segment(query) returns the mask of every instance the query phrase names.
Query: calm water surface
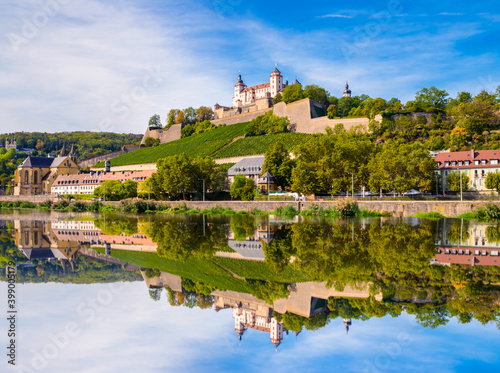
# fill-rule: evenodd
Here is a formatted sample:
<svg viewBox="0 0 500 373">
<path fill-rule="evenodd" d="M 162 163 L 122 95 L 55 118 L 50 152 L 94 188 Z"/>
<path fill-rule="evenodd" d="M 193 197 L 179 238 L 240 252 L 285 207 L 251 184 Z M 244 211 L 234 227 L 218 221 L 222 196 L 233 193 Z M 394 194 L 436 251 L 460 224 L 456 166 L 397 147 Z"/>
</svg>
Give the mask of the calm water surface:
<svg viewBox="0 0 500 373">
<path fill-rule="evenodd" d="M 22 213 L 0 211 L 0 259 L 4 269 L 8 260 L 17 262 L 16 327 L 16 367 L 7 364 L 8 356 L 3 355 L 2 372 L 303 372 L 331 371 L 374 372 L 403 371 L 440 372 L 500 372 L 500 291 L 500 225 L 449 219 L 436 221 L 392 218 L 352 220 L 287 219 L 279 217 L 170 215 L 135 216 Z M 2 269 L 2 339 L 4 352 L 8 345 L 7 278 Z"/>
</svg>

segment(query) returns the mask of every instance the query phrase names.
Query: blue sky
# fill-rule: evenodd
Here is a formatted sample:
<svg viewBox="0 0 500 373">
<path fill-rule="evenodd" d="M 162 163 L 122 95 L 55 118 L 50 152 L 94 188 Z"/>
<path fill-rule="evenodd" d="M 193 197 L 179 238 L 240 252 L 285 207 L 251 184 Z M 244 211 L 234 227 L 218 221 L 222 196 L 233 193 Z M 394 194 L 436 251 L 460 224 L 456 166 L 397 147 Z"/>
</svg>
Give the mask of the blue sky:
<svg viewBox="0 0 500 373">
<path fill-rule="evenodd" d="M 231 310 L 201 310 L 197 308 L 171 307 L 166 300 L 164 291 L 161 301 L 153 302 L 143 281 L 134 283 L 81 285 L 69 284 L 19 284 L 17 288 L 18 328 L 18 365 L 15 370 L 5 364 L 5 355 L 1 359 L 2 372 L 10 373 L 31 372 L 88 372 L 97 373 L 138 371 L 143 372 L 296 372 L 337 371 L 362 372 L 468 372 L 472 371 L 497 372 L 500 364 L 498 330 L 494 324 L 481 325 L 477 322 L 461 325 L 454 320 L 436 330 L 424 329 L 415 323 L 413 317 L 404 314 L 397 318 L 386 317 L 363 322 L 354 320 L 348 337 L 340 319 L 331 321 L 326 327 L 314 332 L 304 331 L 296 337 L 290 333 L 283 341 L 276 353 L 268 334 L 251 330 L 245 332 L 242 342 L 238 343 Z M 69 325 L 76 325 L 70 338 L 61 337 Z M 94 314 L 90 314 L 90 300 L 100 299 Z M 6 347 L 6 333 L 2 333 L 0 343 Z M 2 318 L 0 328 L 7 330 L 6 320 Z M 59 347 L 55 348 L 53 336 L 57 336 Z M 7 288 L 2 282 L 2 292 Z"/>
<path fill-rule="evenodd" d="M 360 1 L 342 2 L 328 1 L 192 0 L 121 0 L 111 1 L 85 0 L 3 0 L 0 5 L 1 54 L 0 59 L 0 132 L 21 131 L 63 131 L 86 130 L 143 133 L 151 114 L 158 113 L 164 119 L 169 109 L 215 104 L 230 105 L 235 81 L 239 70 L 248 86 L 266 82 L 275 64 L 290 81 L 297 77 L 302 84 L 317 84 L 324 87 L 333 95 L 340 96 L 347 78 L 354 94 L 367 94 L 373 97 L 411 99 L 417 90 L 433 85 L 446 90 L 453 96 L 463 90 L 476 94 L 483 89 L 493 92 L 500 83 L 499 69 L 500 4 L 495 1 Z"/>
</svg>

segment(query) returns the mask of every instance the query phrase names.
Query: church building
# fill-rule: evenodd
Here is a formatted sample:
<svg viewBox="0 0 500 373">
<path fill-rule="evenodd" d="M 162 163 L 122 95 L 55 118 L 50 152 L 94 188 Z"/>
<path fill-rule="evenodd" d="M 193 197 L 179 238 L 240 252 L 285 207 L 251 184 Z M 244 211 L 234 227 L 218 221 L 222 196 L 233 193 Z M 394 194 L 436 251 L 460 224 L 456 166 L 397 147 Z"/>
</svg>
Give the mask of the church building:
<svg viewBox="0 0 500 373">
<path fill-rule="evenodd" d="M 59 156 L 55 158 L 36 157 L 28 156 L 21 165 L 19 165 L 14 174 L 14 195 L 31 195 L 50 194 L 52 185 L 59 175 L 69 175 L 78 174 L 79 168 L 77 161 L 77 154 L 72 146 L 69 156 L 64 145 Z"/>
</svg>

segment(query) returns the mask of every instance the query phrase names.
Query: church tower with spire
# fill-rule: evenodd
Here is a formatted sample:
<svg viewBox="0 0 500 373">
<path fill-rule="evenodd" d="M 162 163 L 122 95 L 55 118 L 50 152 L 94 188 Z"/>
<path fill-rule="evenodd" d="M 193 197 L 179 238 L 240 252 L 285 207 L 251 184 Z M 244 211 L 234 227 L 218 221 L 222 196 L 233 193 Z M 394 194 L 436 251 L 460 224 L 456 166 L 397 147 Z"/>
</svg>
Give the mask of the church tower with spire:
<svg viewBox="0 0 500 373">
<path fill-rule="evenodd" d="M 71 160 L 75 163 L 77 163 L 77 160 L 78 156 L 75 150 L 74 145 L 73 143 L 69 154 Z"/>
<path fill-rule="evenodd" d="M 345 90 L 343 92 L 343 97 L 351 97 L 351 89 L 350 91 L 348 83 L 346 80 Z"/>
</svg>

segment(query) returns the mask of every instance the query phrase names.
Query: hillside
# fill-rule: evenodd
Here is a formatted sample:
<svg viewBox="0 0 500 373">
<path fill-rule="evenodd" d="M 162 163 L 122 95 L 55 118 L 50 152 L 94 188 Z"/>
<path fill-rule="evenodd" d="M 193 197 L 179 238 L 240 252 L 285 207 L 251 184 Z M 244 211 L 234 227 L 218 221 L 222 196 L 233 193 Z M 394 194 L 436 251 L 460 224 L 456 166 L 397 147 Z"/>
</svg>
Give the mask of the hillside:
<svg viewBox="0 0 500 373">
<path fill-rule="evenodd" d="M 146 148 L 142 148 L 130 153 L 124 154 L 111 160 L 111 166 L 120 166 L 132 164 L 153 163 L 159 159 L 177 154 L 183 153 L 192 158 L 210 156 L 214 158 L 222 158 L 236 156 L 258 154 L 264 153 L 269 145 L 279 140 L 283 142 L 288 150 L 298 144 L 305 142 L 311 135 L 295 133 L 285 133 L 262 136 L 239 138 L 244 135 L 250 126 L 250 122 L 238 124 L 227 126 L 220 126 L 213 130 L 181 139 L 154 147 Z M 104 167 L 103 162 L 95 166 L 98 167 Z"/>
<path fill-rule="evenodd" d="M 133 134 L 122 134 L 103 132 L 76 131 L 74 132 L 49 133 L 35 132 L 19 132 L 0 134 L 0 146 L 4 146 L 7 138 L 16 138 L 17 148 L 27 148 L 36 149 L 35 155 L 39 155 L 44 156 L 50 152 L 59 153 L 64 144 L 68 152 L 74 143 L 79 160 L 120 150 L 124 145 L 134 145 L 141 141 L 143 135 Z"/>
</svg>

